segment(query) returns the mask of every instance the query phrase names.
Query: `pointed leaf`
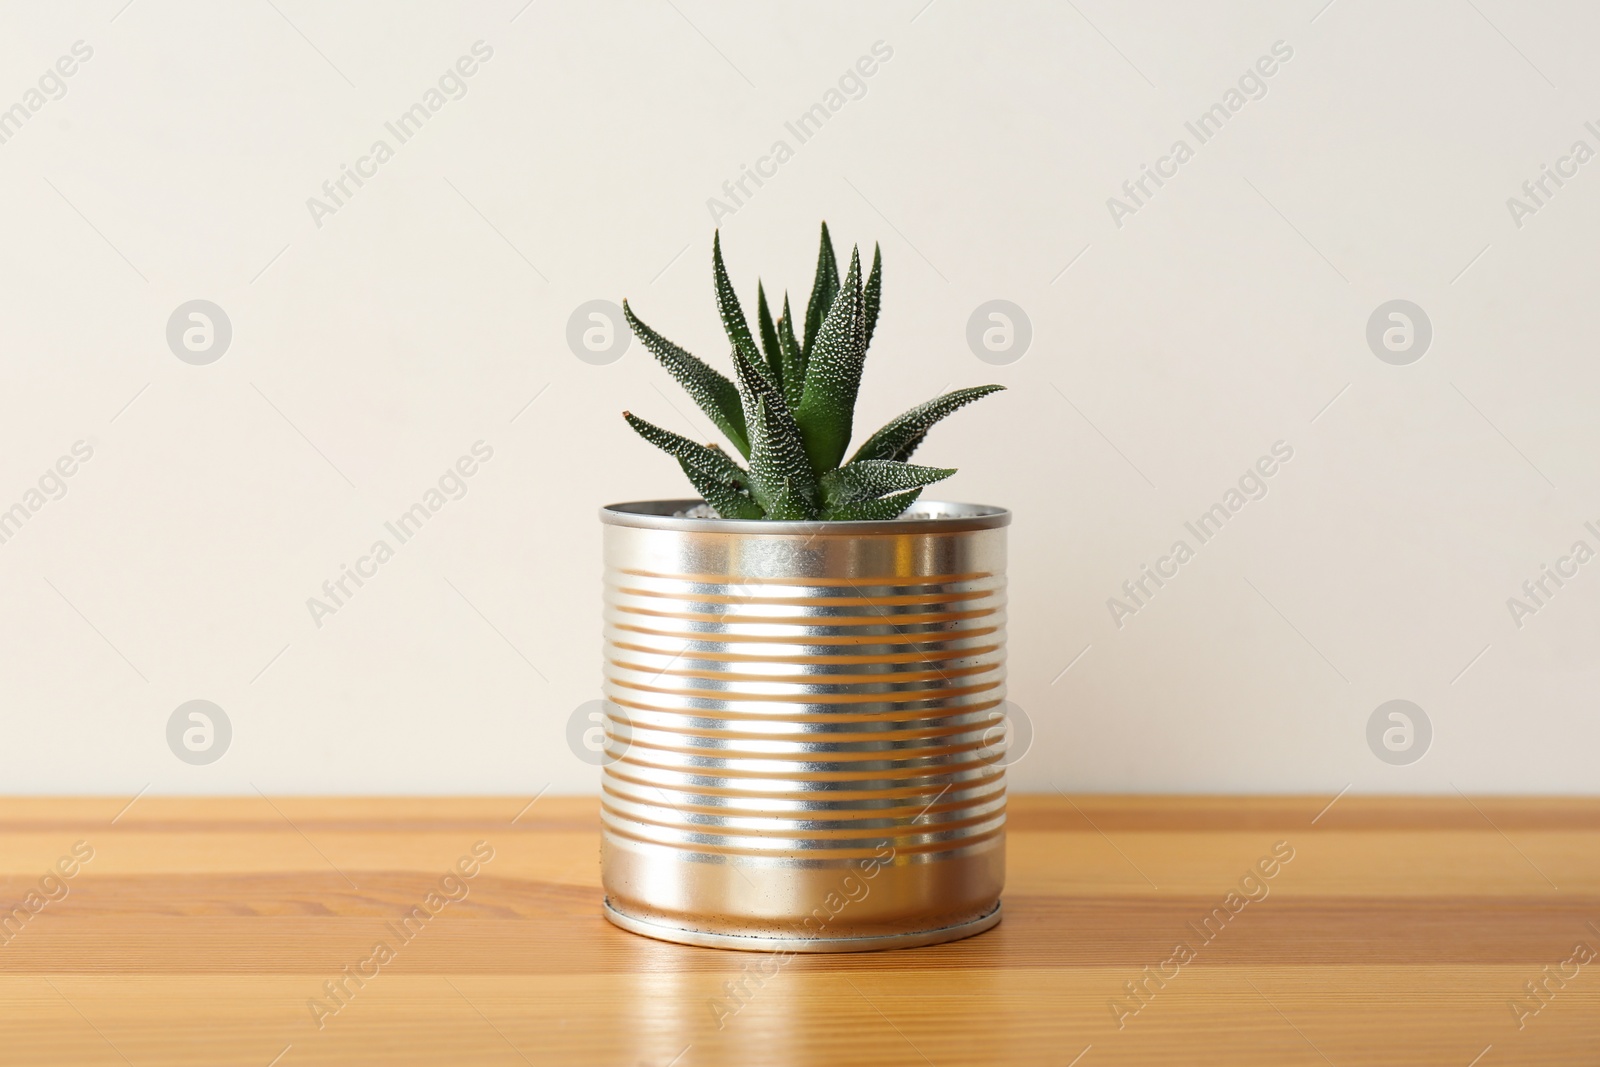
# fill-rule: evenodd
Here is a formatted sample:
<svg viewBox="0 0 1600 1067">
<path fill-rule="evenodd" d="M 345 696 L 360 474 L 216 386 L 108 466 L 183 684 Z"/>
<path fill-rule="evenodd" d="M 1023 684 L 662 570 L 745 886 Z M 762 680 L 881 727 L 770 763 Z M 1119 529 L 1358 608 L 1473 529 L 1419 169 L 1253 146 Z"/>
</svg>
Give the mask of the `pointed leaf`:
<svg viewBox="0 0 1600 1067">
<path fill-rule="evenodd" d="M 723 519 L 761 519 L 766 517 L 765 512 L 749 493 L 720 480 L 680 459 L 680 464 L 685 474 L 706 503 Z"/>
<path fill-rule="evenodd" d="M 752 424 L 752 495 L 764 509 L 768 518 L 776 520 L 808 520 L 818 516 L 818 488 L 792 419 L 785 419 L 772 407 L 770 394 L 757 398 L 755 418 Z"/>
<path fill-rule="evenodd" d="M 747 422 L 751 429 L 751 494 L 770 519 L 810 519 L 816 517 L 820 495 L 815 475 L 807 458 L 801 434 L 779 390 L 763 377 L 754 365 L 735 348 L 733 355 L 742 395 L 745 399 Z"/>
<path fill-rule="evenodd" d="M 758 320 L 761 344 L 765 354 L 767 365 L 770 370 L 769 376 L 774 383 L 782 387 L 785 381 L 783 359 L 780 342 L 766 299 L 763 286 L 758 280 Z"/>
<path fill-rule="evenodd" d="M 719 481 L 740 489 L 748 489 L 749 481 L 746 472 L 718 448 L 704 445 L 653 424 L 626 411 L 623 418 L 645 439 L 676 458 L 687 468 L 691 467 Z"/>
<path fill-rule="evenodd" d="M 987 385 L 955 390 L 910 409 L 881 428 L 860 447 L 852 458 L 852 463 L 874 459 L 905 461 L 922 441 L 931 427 L 941 419 L 969 403 L 1006 387 L 999 385 Z"/>
<path fill-rule="evenodd" d="M 845 281 L 817 335 L 816 342 L 809 354 L 803 398 L 795 413 L 814 470 L 820 474 L 840 465 L 852 434 L 853 414 L 865 358 L 860 260 L 858 250 L 852 253 L 851 265 Z"/>
<path fill-rule="evenodd" d="M 824 502 L 829 509 L 873 499 L 938 482 L 956 473 L 955 469 L 929 467 L 884 460 L 861 460 L 823 474 L 820 481 Z"/>
<path fill-rule="evenodd" d="M 754 418 L 757 398 L 768 397 L 784 417 L 793 419 L 780 388 L 767 378 L 759 364 L 747 358 L 737 347 L 730 352 L 730 357 L 735 366 L 737 386 L 747 424 Z"/>
<path fill-rule="evenodd" d="M 714 234 L 713 258 L 714 284 L 720 314 L 728 339 L 755 364 L 760 366 L 763 362 L 734 289 L 728 277 L 720 249 L 720 232 Z M 763 373 L 768 372 L 763 365 Z"/>
<path fill-rule="evenodd" d="M 722 518 L 761 518 L 764 514 L 749 493 L 749 478 L 747 473 L 716 447 L 703 445 L 650 423 L 625 411 L 624 418 L 645 439 L 678 459 L 680 467 L 701 496 Z"/>
<path fill-rule="evenodd" d="M 782 382 L 786 401 L 792 410 L 798 406 L 803 396 L 806 367 L 807 362 L 801 346 L 794 333 L 793 322 L 787 294 L 785 294 L 782 314 L 777 324 L 782 363 Z"/>
<path fill-rule="evenodd" d="M 871 270 L 863 292 L 863 304 L 865 324 L 865 346 L 869 347 L 874 333 L 881 303 L 881 283 L 882 265 L 880 248 L 875 244 L 873 262 Z"/>
<path fill-rule="evenodd" d="M 748 456 L 749 446 L 744 414 L 737 390 L 731 381 L 696 357 L 663 337 L 636 317 L 625 299 L 622 305 L 626 320 L 635 334 L 713 422 L 722 431 L 741 454 Z"/>
<path fill-rule="evenodd" d="M 811 355 L 817 335 L 839 290 L 839 273 L 828 229 L 825 221 L 821 227 L 821 236 L 817 268 L 806 314 L 802 351 L 807 358 Z"/>
<path fill-rule="evenodd" d="M 919 487 L 911 491 L 877 499 L 842 505 L 824 512 L 820 518 L 831 521 L 890 520 L 898 517 L 918 499 L 922 491 Z"/>
</svg>

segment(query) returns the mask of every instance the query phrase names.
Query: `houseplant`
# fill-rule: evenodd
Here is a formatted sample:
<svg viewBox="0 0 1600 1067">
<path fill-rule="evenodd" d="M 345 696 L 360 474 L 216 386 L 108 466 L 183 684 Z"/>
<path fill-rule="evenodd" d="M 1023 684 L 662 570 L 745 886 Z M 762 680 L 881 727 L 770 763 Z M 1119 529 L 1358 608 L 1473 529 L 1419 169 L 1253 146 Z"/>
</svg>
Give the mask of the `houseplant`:
<svg viewBox="0 0 1600 1067">
<path fill-rule="evenodd" d="M 922 488 L 955 472 L 907 462 L 936 421 L 1001 386 L 956 390 L 909 410 L 870 436 L 846 463 L 856 395 L 881 300 L 881 253 L 864 282 L 857 249 L 842 281 L 825 223 L 812 292 L 798 332 L 786 295 L 776 320 L 759 285 L 753 332 L 725 271 L 718 237 L 713 241 L 713 281 L 736 375 L 732 381 L 642 323 L 624 301 L 627 323 L 750 465 L 624 412 L 632 428 L 674 457 L 703 499 L 618 504 L 601 510 L 605 533 L 607 765 L 604 771 L 602 869 L 607 918 L 626 929 L 671 941 L 736 948 L 803 951 L 847 951 L 935 943 L 981 932 L 998 922 L 1004 867 L 1004 771 L 990 742 L 1004 698 L 1005 527 L 1010 513 L 994 507 L 918 501 Z"/>
</svg>

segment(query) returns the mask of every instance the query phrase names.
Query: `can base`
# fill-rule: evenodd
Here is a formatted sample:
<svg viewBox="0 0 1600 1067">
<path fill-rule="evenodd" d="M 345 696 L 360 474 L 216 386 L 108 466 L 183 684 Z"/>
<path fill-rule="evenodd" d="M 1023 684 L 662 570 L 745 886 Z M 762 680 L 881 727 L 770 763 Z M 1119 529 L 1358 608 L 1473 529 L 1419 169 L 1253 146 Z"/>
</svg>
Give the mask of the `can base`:
<svg viewBox="0 0 1600 1067">
<path fill-rule="evenodd" d="M 617 910 L 607 897 L 604 901 L 604 914 L 606 919 L 623 930 L 664 941 L 701 947 L 746 951 L 827 953 L 858 952 L 921 947 L 967 938 L 991 929 L 1001 921 L 1001 905 L 998 901 L 991 911 L 975 919 L 954 925 L 932 929 L 893 934 L 855 937 L 771 937 L 718 933 L 639 919 Z"/>
</svg>

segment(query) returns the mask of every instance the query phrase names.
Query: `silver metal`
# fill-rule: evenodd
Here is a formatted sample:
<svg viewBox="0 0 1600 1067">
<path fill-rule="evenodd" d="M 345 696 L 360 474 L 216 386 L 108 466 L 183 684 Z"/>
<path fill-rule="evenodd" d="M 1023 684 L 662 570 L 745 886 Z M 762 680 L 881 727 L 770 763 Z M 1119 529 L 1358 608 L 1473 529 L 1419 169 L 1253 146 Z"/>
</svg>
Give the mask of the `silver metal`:
<svg viewBox="0 0 1600 1067">
<path fill-rule="evenodd" d="M 660 940 L 703 947 L 742 951 L 827 953 L 836 952 L 858 952 L 913 948 L 943 943 L 977 935 L 999 924 L 1001 917 L 1001 904 L 997 902 L 991 911 L 977 918 L 954 926 L 881 936 L 827 937 L 801 937 L 749 936 L 717 933 L 678 926 L 666 926 L 636 919 L 616 910 L 608 900 L 604 902 L 605 918 L 624 930 Z"/>
<path fill-rule="evenodd" d="M 1004 771 L 995 742 L 1004 703 L 1005 510 L 925 501 L 900 519 L 884 522 L 776 522 L 678 518 L 698 501 L 659 501 L 605 507 L 605 684 L 608 756 L 603 783 L 602 871 L 608 918 L 627 929 L 668 940 L 722 947 L 842 951 L 923 944 L 969 936 L 997 923 L 1004 872 Z"/>
</svg>

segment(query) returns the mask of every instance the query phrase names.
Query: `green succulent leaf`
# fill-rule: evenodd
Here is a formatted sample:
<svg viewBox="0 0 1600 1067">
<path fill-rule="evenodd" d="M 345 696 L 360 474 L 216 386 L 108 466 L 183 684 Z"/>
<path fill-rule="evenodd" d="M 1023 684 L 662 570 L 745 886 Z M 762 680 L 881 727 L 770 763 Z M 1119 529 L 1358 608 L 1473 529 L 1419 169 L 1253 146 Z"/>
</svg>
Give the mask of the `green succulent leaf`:
<svg viewBox="0 0 1600 1067">
<path fill-rule="evenodd" d="M 704 445 L 655 425 L 628 412 L 624 412 L 624 419 L 645 439 L 678 459 L 680 467 L 704 500 L 723 518 L 760 519 L 765 514 L 749 493 L 750 482 L 748 474 L 718 448 Z"/>
<path fill-rule="evenodd" d="M 779 389 L 765 379 L 753 364 L 736 349 L 733 355 L 742 395 L 745 399 L 747 424 L 751 427 L 751 494 L 770 519 L 798 520 L 815 518 L 819 510 L 820 491 L 815 474 L 807 458 L 800 430 Z"/>
<path fill-rule="evenodd" d="M 820 517 L 825 520 L 839 521 L 887 520 L 897 518 L 919 498 L 922 490 L 917 489 L 885 497 L 842 505 L 825 511 Z"/>
<path fill-rule="evenodd" d="M 747 424 L 751 424 L 755 416 L 756 401 L 764 397 L 773 402 L 782 415 L 792 420 L 792 414 L 784 400 L 782 390 L 764 375 L 759 364 L 749 359 L 738 349 L 734 348 L 731 353 L 731 359 L 735 366 L 737 385 Z"/>
<path fill-rule="evenodd" d="M 816 479 L 807 461 L 792 419 L 785 419 L 772 405 L 770 395 L 757 398 L 755 420 L 752 426 L 752 495 L 765 511 L 767 518 L 777 520 L 806 520 L 816 518 L 819 512 Z"/>
<path fill-rule="evenodd" d="M 735 488 L 749 490 L 748 474 L 718 448 L 701 444 L 683 436 L 667 430 L 625 411 L 624 419 L 646 440 L 676 458 L 687 468 L 691 467 Z"/>
<path fill-rule="evenodd" d="M 622 305 L 626 320 L 635 334 L 743 456 L 748 456 L 750 449 L 744 414 L 737 390 L 729 379 L 690 353 L 661 336 L 635 316 L 625 299 Z"/>
<path fill-rule="evenodd" d="M 786 381 L 784 363 L 780 340 L 770 312 L 762 283 L 758 281 L 758 320 L 761 344 L 770 370 L 769 376 L 772 381 L 782 387 Z"/>
<path fill-rule="evenodd" d="M 925 486 L 945 479 L 956 473 L 955 469 L 921 466 L 887 460 L 860 460 L 828 472 L 821 477 L 820 482 L 825 507 L 829 509 L 879 498 L 887 495 Z"/>
<path fill-rule="evenodd" d="M 859 250 L 853 252 L 849 272 L 819 331 L 808 357 L 803 397 L 795 413 L 814 470 L 822 473 L 840 465 L 852 434 L 853 413 L 864 365 L 865 342 Z"/>
<path fill-rule="evenodd" d="M 856 452 L 851 463 L 867 460 L 894 460 L 903 462 L 908 459 L 925 437 L 929 429 L 940 420 L 969 403 L 1005 388 L 1000 385 L 986 385 L 952 391 L 915 407 L 892 420 L 871 436 Z"/>
<path fill-rule="evenodd" d="M 688 479 L 708 505 L 723 519 L 763 519 L 767 514 L 748 492 L 721 481 L 699 468 L 692 466 L 686 461 L 680 460 L 680 465 Z"/>
<path fill-rule="evenodd" d="M 863 292 L 865 346 L 870 346 L 879 312 L 881 299 L 882 265 L 880 248 L 875 243 L 872 267 Z"/>
<path fill-rule="evenodd" d="M 767 372 L 735 291 L 728 277 L 720 249 L 720 231 L 714 234 L 713 257 L 714 285 L 721 318 L 729 340 L 755 364 L 762 367 L 762 374 Z"/>
<path fill-rule="evenodd" d="M 781 378 L 786 401 L 792 410 L 800 404 L 803 395 L 807 361 L 801 345 L 795 336 L 787 292 L 784 298 L 783 310 L 777 326 L 782 366 Z"/>
<path fill-rule="evenodd" d="M 821 227 L 820 249 L 813 286 L 806 313 L 802 351 L 808 359 L 811 354 L 819 331 L 832 305 L 840 287 L 838 268 L 827 225 L 824 221 Z"/>
</svg>

